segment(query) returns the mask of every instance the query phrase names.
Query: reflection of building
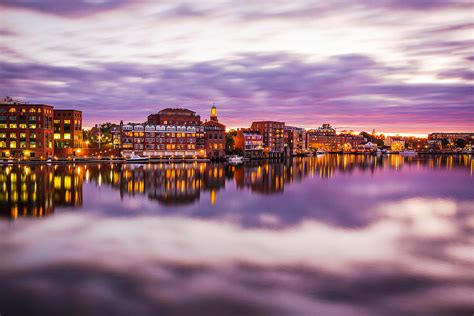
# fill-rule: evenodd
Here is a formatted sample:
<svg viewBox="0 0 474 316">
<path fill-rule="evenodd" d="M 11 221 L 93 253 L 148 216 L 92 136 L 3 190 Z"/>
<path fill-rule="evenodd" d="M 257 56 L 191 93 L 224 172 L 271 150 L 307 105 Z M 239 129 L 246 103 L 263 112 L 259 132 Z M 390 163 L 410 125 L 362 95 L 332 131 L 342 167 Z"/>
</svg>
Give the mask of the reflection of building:
<svg viewBox="0 0 474 316">
<path fill-rule="evenodd" d="M 364 144 L 367 140 L 362 136 L 358 135 L 346 134 L 336 134 L 336 130 L 328 124 L 323 124 L 323 126 L 317 129 L 308 130 L 306 134 L 307 136 L 307 144 L 308 148 L 315 150 L 323 150 L 331 152 L 338 152 L 343 151 L 347 152 L 357 148 L 360 145 Z"/>
<path fill-rule="evenodd" d="M 257 132 L 255 132 L 248 130 L 238 129 L 235 138 L 235 148 L 241 150 L 246 158 L 256 159 L 263 158 L 263 136 Z"/>
<path fill-rule="evenodd" d="M 286 169 L 286 165 L 282 163 L 271 163 L 265 160 L 264 164 L 260 162 L 247 164 L 244 168 L 237 168 L 235 171 L 235 180 L 238 188 L 248 188 L 253 192 L 264 194 L 278 193 L 284 191 L 284 185 L 286 177 L 285 171 Z"/>
<path fill-rule="evenodd" d="M 285 149 L 284 132 L 285 122 L 265 121 L 260 121 L 258 122 L 253 122 L 251 126 L 251 130 L 259 132 L 263 137 L 264 152 L 264 156 L 268 158 L 279 158 L 284 156 Z"/>
<path fill-rule="evenodd" d="M 212 159 L 221 159 L 225 157 L 225 145 L 226 141 L 225 134 L 225 125 L 218 122 L 217 114 L 217 110 L 214 105 L 211 109 L 211 113 L 210 120 L 202 124 L 204 131 L 204 141 L 205 145 L 206 157 Z"/>
<path fill-rule="evenodd" d="M 195 112 L 188 109 L 179 109 L 167 108 L 160 111 L 156 114 L 152 114 L 148 116 L 147 123 L 151 125 L 168 125 L 191 126 L 197 126 L 201 124 L 200 116 L 195 114 Z"/>
<path fill-rule="evenodd" d="M 83 182 L 83 177 L 81 171 L 82 169 L 80 165 L 74 168 L 67 167 L 60 166 L 62 167 L 55 167 L 54 172 L 53 185 L 54 183 L 54 202 L 55 206 L 75 207 L 82 206 L 83 200 L 82 192 Z"/>
<path fill-rule="evenodd" d="M 40 166 L 17 166 L 0 166 L 0 216 L 5 216 L 14 219 L 20 216 L 36 216 L 40 217 L 54 213 L 52 173 L 53 175 L 52 167 Z"/>
<path fill-rule="evenodd" d="M 182 204 L 187 204 L 199 199 L 203 184 L 203 180 L 204 164 L 199 165 L 191 164 L 159 164 L 161 165 L 143 166 L 136 168 L 125 164 L 122 170 L 119 183 L 121 194 L 146 194 L 151 200 L 156 200 L 165 205 Z"/>
<path fill-rule="evenodd" d="M 129 157 L 134 154 L 142 156 L 153 157 L 204 157 L 205 153 L 203 148 L 204 128 L 199 126 L 155 125 L 133 124 L 121 125 L 121 144 L 122 156 Z"/>
<path fill-rule="evenodd" d="M 53 106 L 42 104 L 28 104 L 13 100 L 8 97 L 0 102 L 0 157 L 33 158 L 50 157 L 54 155 L 53 144 Z"/>
<path fill-rule="evenodd" d="M 54 109 L 54 148 L 78 148 L 82 147 L 82 112 L 75 110 L 58 110 Z"/>
<path fill-rule="evenodd" d="M 291 126 L 285 126 L 285 137 L 287 146 L 286 148 L 287 152 L 287 156 L 296 156 L 294 155 L 305 153 L 307 149 L 306 140 L 306 131 L 302 128 L 295 127 Z"/>
</svg>

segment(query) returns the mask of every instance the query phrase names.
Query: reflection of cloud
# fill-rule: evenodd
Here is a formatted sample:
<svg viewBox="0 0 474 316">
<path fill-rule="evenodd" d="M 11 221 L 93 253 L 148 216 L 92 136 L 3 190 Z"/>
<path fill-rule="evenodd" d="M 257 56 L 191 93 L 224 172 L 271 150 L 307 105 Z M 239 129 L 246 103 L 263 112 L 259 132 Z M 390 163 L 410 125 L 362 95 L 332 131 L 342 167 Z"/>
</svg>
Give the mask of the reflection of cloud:
<svg viewBox="0 0 474 316">
<path fill-rule="evenodd" d="M 88 213 L 59 214 L 45 221 L 19 221 L 13 231 L 6 223 L 1 223 L 2 241 L 0 248 L 2 257 L 0 290 L 20 294 L 30 293 L 29 297 L 50 298 L 71 294 L 71 304 L 80 304 L 89 308 L 123 303 L 125 311 L 142 308 L 145 314 L 157 308 L 156 301 L 170 313 L 185 314 L 202 307 L 205 314 L 218 314 L 211 306 L 220 306 L 220 311 L 237 311 L 244 314 L 309 314 L 314 310 L 330 315 L 376 315 L 388 310 L 387 315 L 400 311 L 432 314 L 468 310 L 469 301 L 465 301 L 466 293 L 474 293 L 467 284 L 474 260 L 467 255 L 470 251 L 461 232 L 457 216 L 466 212 L 473 204 L 460 204 L 444 199 L 434 200 L 417 198 L 375 206 L 384 215 L 381 219 L 361 229 L 345 229 L 332 227 L 313 220 L 307 220 L 299 225 L 283 229 L 243 228 L 238 225 L 211 220 L 200 220 L 187 217 L 160 217 L 140 216 L 133 218 L 96 217 Z M 462 292 L 464 296 L 445 296 L 442 291 L 449 285 L 450 290 Z M 412 250 L 428 241 L 437 246 L 418 252 Z M 439 234 L 434 234 L 433 227 L 442 227 Z M 30 301 L 45 308 L 41 301 Z M 414 296 L 413 304 L 405 304 Z"/>
</svg>

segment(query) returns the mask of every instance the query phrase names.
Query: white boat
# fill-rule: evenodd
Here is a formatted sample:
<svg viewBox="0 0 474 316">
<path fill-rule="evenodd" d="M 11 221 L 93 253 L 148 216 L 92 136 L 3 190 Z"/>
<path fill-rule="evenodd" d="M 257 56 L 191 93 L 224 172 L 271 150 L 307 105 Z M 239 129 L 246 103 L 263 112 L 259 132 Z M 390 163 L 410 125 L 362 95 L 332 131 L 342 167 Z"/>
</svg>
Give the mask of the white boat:
<svg viewBox="0 0 474 316">
<path fill-rule="evenodd" d="M 322 155 L 326 154 L 326 152 L 322 150 L 317 150 L 316 153 L 316 155 Z"/>
<path fill-rule="evenodd" d="M 148 161 L 148 158 L 146 157 L 142 157 L 138 155 L 133 154 L 131 157 L 126 159 L 127 162 L 144 162 Z"/>
<path fill-rule="evenodd" d="M 416 156 L 417 154 L 417 152 L 413 150 L 402 150 L 404 151 L 400 151 L 399 154 L 405 156 Z"/>
<path fill-rule="evenodd" d="M 234 155 L 227 157 L 227 161 L 230 163 L 238 164 L 239 163 L 243 163 L 243 157 L 235 155 Z"/>
</svg>

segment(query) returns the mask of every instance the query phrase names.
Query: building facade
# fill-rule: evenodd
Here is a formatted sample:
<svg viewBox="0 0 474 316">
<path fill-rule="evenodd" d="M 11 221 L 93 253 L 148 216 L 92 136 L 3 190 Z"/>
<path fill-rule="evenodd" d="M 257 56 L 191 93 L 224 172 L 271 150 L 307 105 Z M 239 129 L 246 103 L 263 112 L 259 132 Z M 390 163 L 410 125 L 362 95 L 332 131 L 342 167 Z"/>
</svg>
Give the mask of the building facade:
<svg viewBox="0 0 474 316">
<path fill-rule="evenodd" d="M 349 152 L 357 148 L 361 145 L 365 144 L 368 141 L 363 136 L 350 134 L 337 134 L 335 129 L 328 124 L 323 124 L 323 126 L 317 129 L 308 130 L 306 134 L 307 136 L 307 147 L 312 150 L 322 150 L 330 152 Z"/>
<path fill-rule="evenodd" d="M 149 115 L 147 121 L 148 125 L 163 125 L 186 126 L 197 126 L 201 125 L 201 120 L 199 115 L 195 115 L 197 113 L 188 109 L 181 109 L 177 108 L 175 109 L 171 108 L 167 108 L 157 112 L 159 113 Z"/>
<path fill-rule="evenodd" d="M 390 147 L 390 150 L 393 151 L 401 151 L 405 149 L 405 141 L 402 137 L 394 136 L 387 136 L 384 141 L 384 145 Z"/>
<path fill-rule="evenodd" d="M 294 156 L 300 154 L 307 153 L 307 146 L 306 133 L 305 129 L 291 126 L 285 126 L 285 141 L 287 145 L 286 148 L 286 156 Z"/>
<path fill-rule="evenodd" d="M 64 110 L 54 109 L 54 118 L 53 122 L 54 132 L 54 148 L 80 148 L 83 146 L 82 123 L 82 112 L 77 110 Z"/>
<path fill-rule="evenodd" d="M 217 114 L 217 110 L 214 105 L 211 110 L 210 120 L 202 124 L 204 131 L 204 145 L 206 153 L 206 157 L 210 159 L 221 159 L 225 158 L 225 147 L 226 143 L 225 130 L 225 125 L 218 122 Z"/>
<path fill-rule="evenodd" d="M 257 132 L 263 136 L 264 156 L 266 158 L 280 158 L 284 157 L 285 151 L 285 143 L 284 130 L 285 124 L 284 122 L 268 121 L 260 121 L 256 122 L 253 122 L 251 126 L 251 130 Z"/>
<path fill-rule="evenodd" d="M 252 131 L 243 129 L 238 129 L 235 138 L 235 148 L 241 150 L 245 158 L 256 159 L 260 159 L 264 157 L 263 140 L 263 136 L 257 132 Z"/>
<path fill-rule="evenodd" d="M 53 106 L 42 104 L 28 104 L 13 100 L 8 97 L 0 101 L 0 158 L 23 158 L 28 159 L 33 158 L 37 159 L 51 157 L 54 155 L 53 141 Z"/>
<path fill-rule="evenodd" d="M 122 156 L 129 157 L 136 155 L 147 157 L 166 158 L 203 158 L 206 156 L 204 148 L 204 128 L 200 126 L 157 125 L 143 124 L 133 124 L 131 123 L 123 125 L 122 122 L 120 130 L 121 148 Z"/>
</svg>

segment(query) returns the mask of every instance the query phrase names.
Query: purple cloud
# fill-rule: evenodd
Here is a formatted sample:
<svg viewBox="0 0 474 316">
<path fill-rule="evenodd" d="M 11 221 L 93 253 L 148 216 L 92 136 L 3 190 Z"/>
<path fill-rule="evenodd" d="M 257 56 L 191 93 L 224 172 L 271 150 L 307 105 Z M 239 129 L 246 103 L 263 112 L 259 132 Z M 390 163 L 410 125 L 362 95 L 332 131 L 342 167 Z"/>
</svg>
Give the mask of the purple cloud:
<svg viewBox="0 0 474 316">
<path fill-rule="evenodd" d="M 79 17 L 93 14 L 115 9 L 122 7 L 133 2 L 129 0 L 103 0 L 99 1 L 77 0 L 63 0 L 59 1 L 51 0 L 0 0 L 0 7 L 18 8 L 41 12 L 42 13 L 63 16 L 63 15 L 70 16 Z"/>
<path fill-rule="evenodd" d="M 211 102 L 217 101 L 222 119 L 230 126 L 247 126 L 252 119 L 269 118 L 281 119 L 293 124 L 316 125 L 328 120 L 336 124 L 382 128 L 391 125 L 417 126 L 417 123 L 443 126 L 447 123 L 464 128 L 472 125 L 474 115 L 472 85 L 465 83 L 450 83 L 410 84 L 389 80 L 390 75 L 411 69 L 390 67 L 363 55 L 345 55 L 332 57 L 320 62 L 306 62 L 304 57 L 292 54 L 244 54 L 232 59 L 179 65 L 148 65 L 129 63 L 95 63 L 86 69 L 74 67 L 58 67 L 38 64 L 0 63 L 0 71 L 7 92 L 28 100 L 51 103 L 60 107 L 76 107 L 84 110 L 87 124 L 107 119 L 118 121 L 122 119 L 143 121 L 147 115 L 164 107 L 178 105 L 192 108 L 205 115 Z"/>
</svg>

